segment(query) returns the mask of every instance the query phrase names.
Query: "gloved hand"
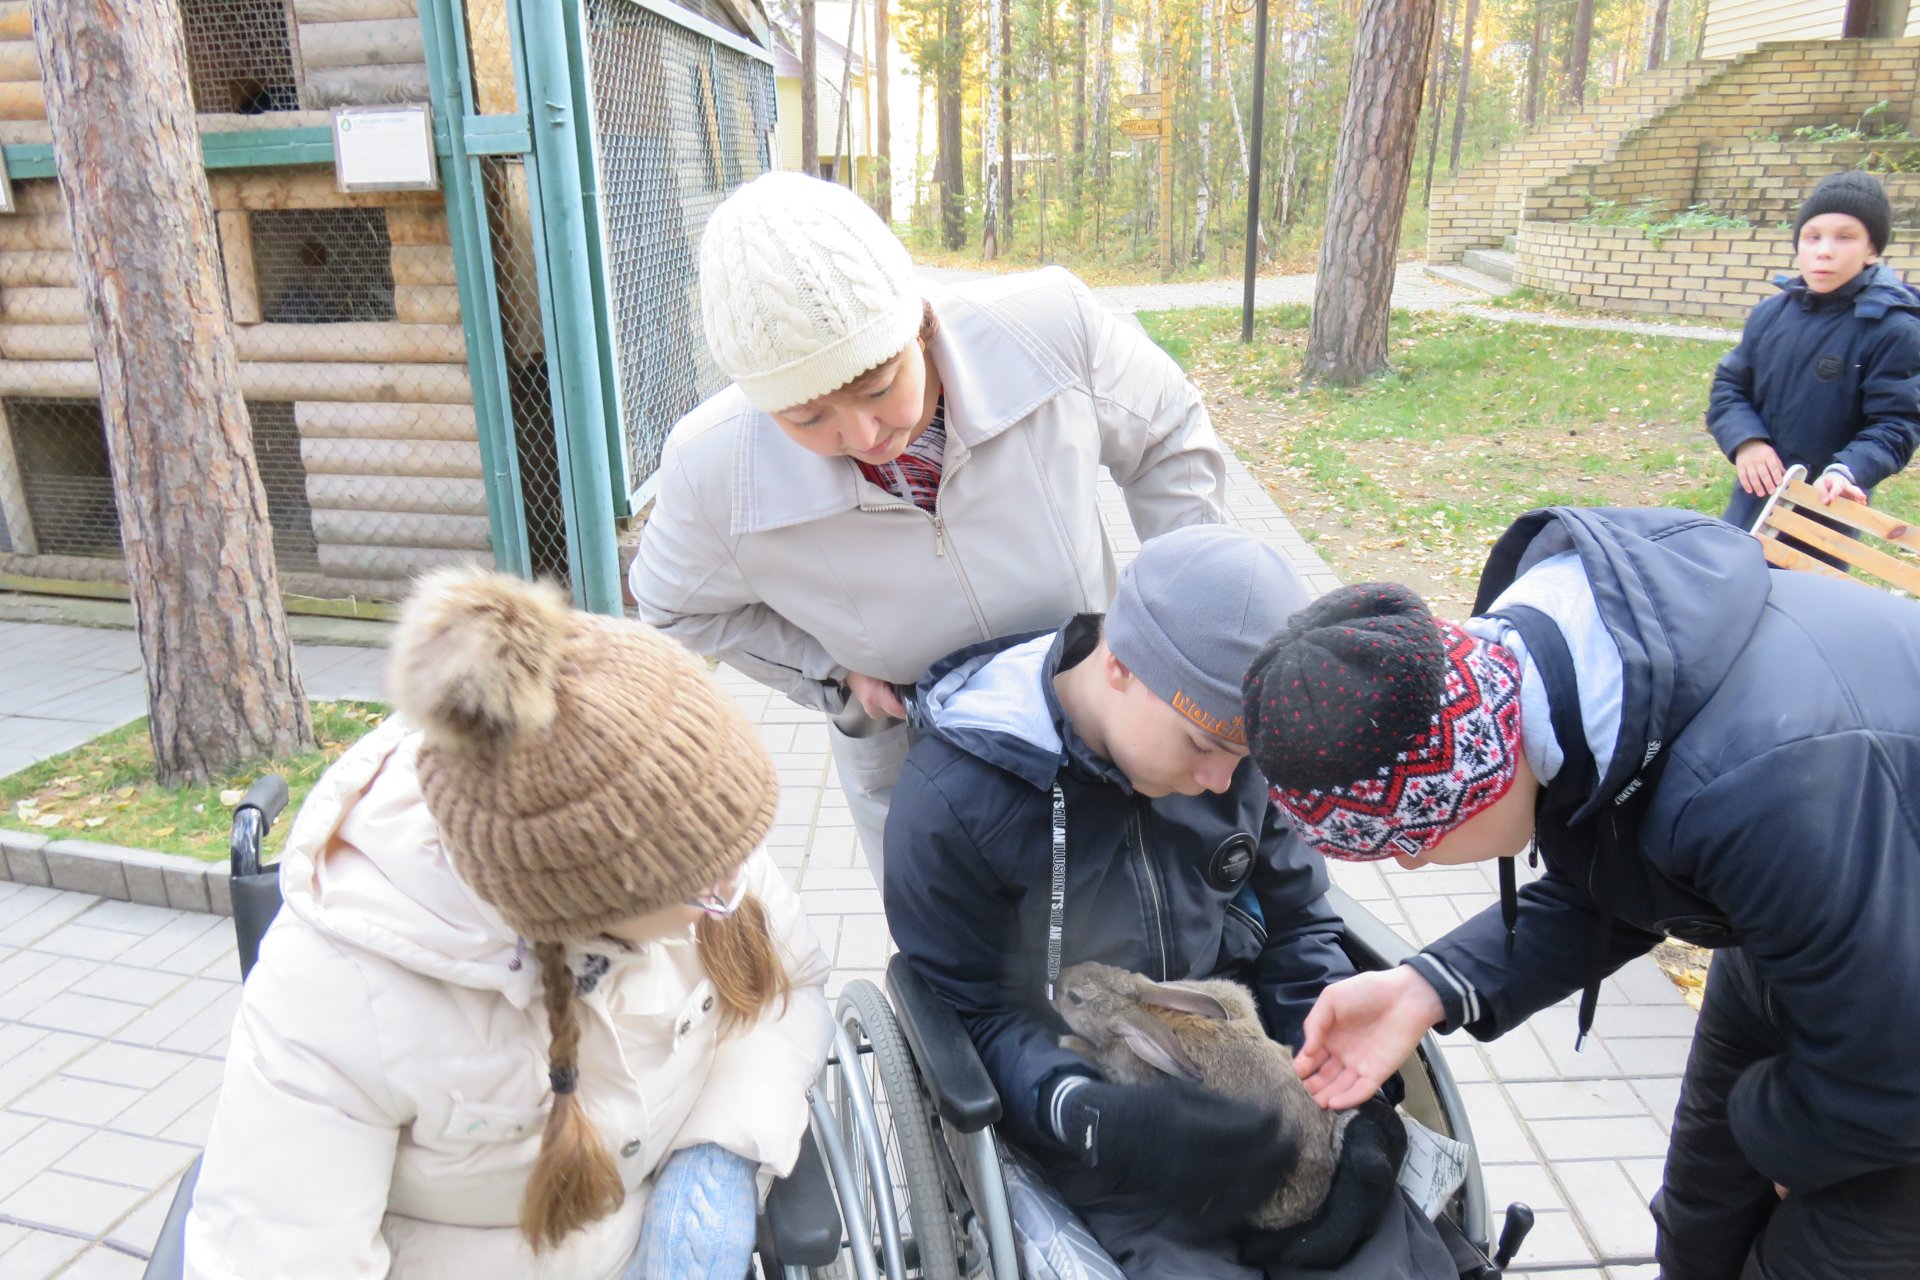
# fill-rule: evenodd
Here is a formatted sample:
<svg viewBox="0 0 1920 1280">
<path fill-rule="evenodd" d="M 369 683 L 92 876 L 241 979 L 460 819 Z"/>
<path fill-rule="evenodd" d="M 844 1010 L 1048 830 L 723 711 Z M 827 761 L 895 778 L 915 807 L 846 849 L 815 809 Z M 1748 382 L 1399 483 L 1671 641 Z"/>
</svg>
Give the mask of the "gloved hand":
<svg viewBox="0 0 1920 1280">
<path fill-rule="evenodd" d="M 1319 1213 L 1309 1221 L 1287 1229 L 1252 1231 L 1241 1241 L 1241 1260 L 1258 1267 L 1330 1268 L 1344 1261 L 1361 1241 L 1373 1232 L 1392 1197 L 1397 1195 L 1397 1175 L 1407 1150 L 1406 1128 L 1391 1104 L 1378 1095 L 1358 1108 L 1344 1131 L 1342 1148 L 1326 1199 Z"/>
<path fill-rule="evenodd" d="M 1086 1166 L 1111 1171 L 1121 1191 L 1149 1198 L 1197 1229 L 1225 1230 L 1241 1223 L 1289 1177 L 1298 1159 L 1299 1143 L 1278 1114 L 1174 1079 L 1143 1085 L 1116 1085 L 1093 1079 L 1075 1079 L 1057 1107 L 1059 1133 Z"/>
</svg>

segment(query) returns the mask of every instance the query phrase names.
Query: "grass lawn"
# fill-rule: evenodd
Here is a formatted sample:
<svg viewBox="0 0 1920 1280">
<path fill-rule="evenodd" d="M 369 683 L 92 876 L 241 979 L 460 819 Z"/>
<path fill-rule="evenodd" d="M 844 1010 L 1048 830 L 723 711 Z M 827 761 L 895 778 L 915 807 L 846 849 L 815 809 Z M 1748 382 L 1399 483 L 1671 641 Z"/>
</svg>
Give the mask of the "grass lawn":
<svg viewBox="0 0 1920 1280">
<path fill-rule="evenodd" d="M 1305 306 L 1258 312 L 1254 344 L 1241 347 L 1237 310 L 1211 309 L 1142 314 L 1142 322 L 1207 394 L 1216 428 L 1344 581 L 1396 580 L 1417 588 L 1443 617 L 1466 615 L 1488 545 L 1518 514 L 1540 506 L 1672 506 L 1718 513 L 1727 501 L 1733 473 L 1702 424 L 1712 369 L 1738 335 L 1722 343 L 1503 323 L 1444 313 L 1395 313 L 1390 327 L 1391 374 L 1355 390 L 1300 387 L 1298 373 L 1309 320 Z M 1912 469 L 1878 489 L 1878 508 L 1920 519 L 1920 472 Z"/>
<path fill-rule="evenodd" d="M 270 771 L 287 779 L 291 796 L 286 813 L 291 816 L 326 767 L 352 743 L 383 721 L 387 709 L 377 703 L 313 702 L 312 715 L 320 750 L 292 759 L 255 764 L 201 787 L 162 788 L 153 782 L 153 758 L 144 717 L 0 780 L 0 826 L 61 838 L 78 838 L 212 860 L 227 856 L 232 808 L 253 780 Z M 282 821 L 271 832 L 264 852 L 275 856 L 284 843 L 288 823 Z"/>
</svg>

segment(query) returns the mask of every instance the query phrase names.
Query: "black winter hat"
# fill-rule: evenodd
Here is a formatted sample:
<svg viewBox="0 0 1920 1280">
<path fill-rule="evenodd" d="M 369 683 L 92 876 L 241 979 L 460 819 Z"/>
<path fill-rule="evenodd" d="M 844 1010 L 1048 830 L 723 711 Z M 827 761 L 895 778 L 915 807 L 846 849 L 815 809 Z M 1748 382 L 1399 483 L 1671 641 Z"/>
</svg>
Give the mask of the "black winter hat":
<svg viewBox="0 0 1920 1280">
<path fill-rule="evenodd" d="M 1848 170 L 1833 174 L 1822 180 L 1808 196 L 1800 208 L 1794 227 L 1794 238 L 1797 245 L 1802 227 L 1812 218 L 1829 213 L 1842 213 L 1858 219 L 1865 227 L 1876 254 L 1883 252 L 1891 238 L 1892 211 L 1889 199 L 1879 180 L 1871 174 L 1860 170 Z"/>
<path fill-rule="evenodd" d="M 1365 583 L 1345 586 L 1323 596 L 1294 615 L 1286 628 L 1261 648 L 1243 679 L 1243 706 L 1249 751 L 1268 782 L 1282 790 L 1317 791 L 1352 784 L 1389 766 L 1428 730 L 1445 696 L 1446 645 L 1435 619 L 1418 595 L 1400 584 Z"/>
</svg>

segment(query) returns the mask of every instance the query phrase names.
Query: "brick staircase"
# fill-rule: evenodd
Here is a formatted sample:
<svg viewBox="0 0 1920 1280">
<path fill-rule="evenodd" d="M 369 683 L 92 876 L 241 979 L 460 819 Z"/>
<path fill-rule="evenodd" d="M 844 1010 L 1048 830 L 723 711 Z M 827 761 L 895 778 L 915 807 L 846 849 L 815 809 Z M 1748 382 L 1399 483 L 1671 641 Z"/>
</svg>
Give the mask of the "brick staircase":
<svg viewBox="0 0 1920 1280">
<path fill-rule="evenodd" d="M 1681 101 L 1733 65 L 1723 60 L 1678 63 L 1638 76 L 1583 109 L 1549 118 L 1527 135 L 1451 179 L 1435 184 L 1429 211 L 1428 256 L 1434 262 L 1458 261 L 1469 248 L 1495 251 L 1516 232 L 1529 189 L 1565 174 L 1572 166 L 1600 161 L 1612 146 L 1664 110 Z"/>
<path fill-rule="evenodd" d="M 1920 119 L 1920 37 L 1895 40 L 1798 41 L 1762 45 L 1731 60 L 1679 63 L 1635 78 L 1588 109 L 1552 119 L 1492 158 L 1435 187 L 1429 211 L 1428 258 L 1433 263 L 1457 262 L 1470 250 L 1494 251 L 1529 219 L 1568 221 L 1579 218 L 1601 199 L 1627 204 L 1646 199 L 1676 210 L 1695 201 L 1703 154 L 1798 127 L 1852 118 L 1881 99 L 1891 102 L 1895 119 Z"/>
</svg>

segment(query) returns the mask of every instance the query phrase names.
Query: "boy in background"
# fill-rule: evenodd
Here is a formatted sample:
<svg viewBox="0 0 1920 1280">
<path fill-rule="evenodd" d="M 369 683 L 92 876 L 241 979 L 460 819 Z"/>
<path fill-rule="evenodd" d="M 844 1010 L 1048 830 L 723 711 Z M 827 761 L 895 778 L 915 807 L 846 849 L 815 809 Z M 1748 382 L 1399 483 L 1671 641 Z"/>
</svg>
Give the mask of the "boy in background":
<svg viewBox="0 0 1920 1280">
<path fill-rule="evenodd" d="M 1708 428 L 1737 470 L 1737 481 L 1723 518 L 1748 528 L 1793 463 L 1804 464 L 1826 503 L 1839 495 L 1865 503 L 1876 485 L 1903 469 L 1920 440 L 1920 299 L 1880 258 L 1891 236 L 1892 207 L 1878 180 L 1864 171 L 1845 171 L 1825 178 L 1804 201 L 1795 225 L 1797 277 L 1781 280 L 1782 292 L 1760 303 L 1749 315 L 1739 344 L 1716 368 L 1706 419 Z"/>
</svg>

